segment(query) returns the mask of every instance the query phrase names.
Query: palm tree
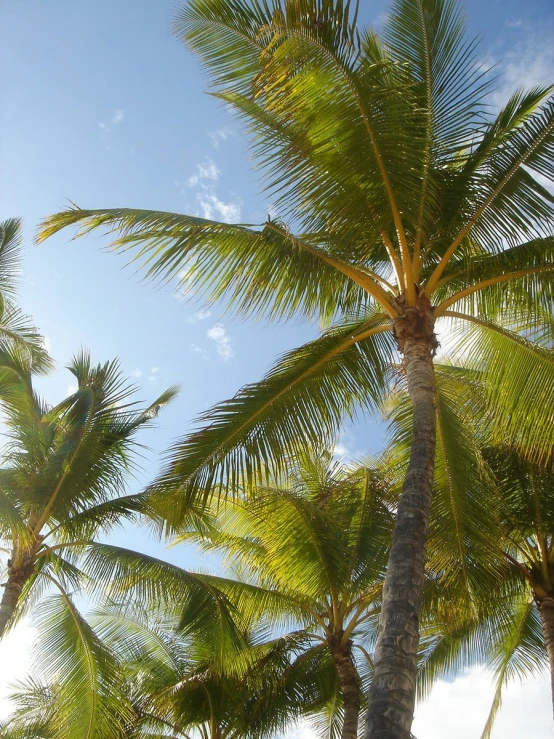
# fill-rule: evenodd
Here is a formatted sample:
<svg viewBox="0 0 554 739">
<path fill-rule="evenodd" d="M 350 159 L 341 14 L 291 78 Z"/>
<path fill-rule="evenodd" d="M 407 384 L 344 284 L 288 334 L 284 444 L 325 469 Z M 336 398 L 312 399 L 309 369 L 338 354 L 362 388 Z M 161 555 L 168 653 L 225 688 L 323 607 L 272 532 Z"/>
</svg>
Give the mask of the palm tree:
<svg viewBox="0 0 554 739">
<path fill-rule="evenodd" d="M 202 630 L 196 630 L 193 637 L 175 629 L 175 622 L 155 609 L 151 613 L 139 603 L 116 604 L 110 603 L 91 615 L 90 622 L 94 627 L 95 637 L 117 666 L 119 718 L 111 727 L 109 737 L 115 739 L 191 739 L 191 735 L 207 739 L 253 739 L 284 730 L 289 722 L 328 701 L 333 688 L 328 664 L 302 658 L 291 661 L 299 639 L 254 640 L 245 635 L 243 650 L 226 661 L 225 671 L 220 671 L 216 660 L 210 659 L 211 643 L 206 644 Z M 67 683 L 59 678 L 52 685 L 31 677 L 11 697 L 18 707 L 2 728 L 5 739 L 64 739 L 69 734 L 65 709 Z M 106 734 L 86 734 L 102 739 Z"/>
<path fill-rule="evenodd" d="M 529 424 L 529 398 L 539 378 L 545 402 L 554 392 L 554 360 L 544 344 L 552 338 L 553 198 L 536 177 L 552 178 L 554 153 L 554 105 L 550 86 L 515 92 L 495 117 L 487 103 L 492 77 L 477 62 L 475 41 L 467 38 L 459 4 L 454 0 L 395 0 L 379 37 L 370 29 L 356 27 L 356 9 L 342 0 L 190 0 L 176 16 L 174 30 L 200 58 L 214 79 L 216 97 L 235 108 L 246 123 L 281 220 L 269 219 L 259 226 L 231 225 L 178 214 L 129 209 L 91 210 L 72 208 L 47 219 L 40 232 L 41 240 L 66 226 L 81 223 L 80 235 L 98 227 L 121 235 L 112 244 L 116 251 L 135 250 L 151 279 L 179 278 L 213 300 L 224 297 L 238 313 L 284 318 L 299 314 L 333 323 L 321 338 L 285 355 L 260 383 L 244 387 L 233 399 L 217 405 L 201 418 L 205 426 L 179 443 L 156 490 L 176 500 L 167 527 L 177 529 L 189 502 L 225 482 L 264 475 L 271 459 L 278 473 L 284 459 L 301 445 L 328 445 L 345 417 L 379 402 L 399 349 L 413 407 L 413 442 L 390 553 L 368 714 L 367 736 L 408 738 L 414 709 L 418 639 L 436 443 L 434 357 L 441 331 L 463 346 L 486 373 L 490 402 L 500 395 L 511 398 L 509 429 L 514 441 L 524 442 L 538 458 L 554 439 L 551 418 L 537 402 Z"/>
<path fill-rule="evenodd" d="M 175 621 L 161 618 L 159 612 L 150 614 L 135 603 L 123 609 L 118 605 L 106 608 L 96 616 L 98 631 L 117 657 L 125 673 L 130 690 L 130 701 L 140 722 L 149 723 L 154 719 L 172 729 L 179 736 L 188 737 L 190 732 L 205 739 L 252 739 L 285 730 L 290 721 L 318 708 L 330 699 L 329 665 L 293 658 L 300 639 L 266 639 L 261 632 L 244 634 L 242 649 L 226 657 L 224 670 L 201 628 L 187 634 L 185 629 L 175 630 Z"/>
<path fill-rule="evenodd" d="M 86 544 L 102 531 L 107 531 L 123 517 L 133 516 L 143 504 L 141 495 L 123 495 L 127 475 L 132 468 L 132 458 L 138 447 L 135 437 L 137 432 L 150 424 L 160 408 L 174 396 L 175 389 L 168 390 L 146 409 L 135 409 L 136 403 L 127 401 L 135 389 L 123 380 L 116 361 L 93 367 L 88 354 L 82 353 L 74 358 L 69 368 L 79 382 L 77 391 L 50 409 L 33 391 L 30 374 L 17 367 L 19 383 L 13 394 L 14 402 L 4 403 L 4 409 L 8 440 L 0 473 L 0 536 L 7 545 L 10 556 L 0 609 L 0 638 L 9 625 L 33 605 L 33 594 L 38 595 L 49 583 L 60 591 L 62 599 L 84 576 L 74 561 Z"/>
<path fill-rule="evenodd" d="M 326 735 L 339 736 L 343 739 L 356 739 L 362 702 L 362 684 L 355 654 L 361 658 L 365 674 L 369 674 L 373 664 L 367 649 L 368 634 L 376 625 L 380 607 L 381 589 L 392 527 L 392 516 L 388 507 L 386 478 L 375 468 L 363 467 L 349 469 L 331 460 L 327 452 L 319 457 L 312 453 L 289 463 L 289 472 L 270 487 L 258 486 L 246 497 L 241 496 L 216 509 L 217 513 L 210 525 L 200 532 L 187 533 L 181 538 L 198 540 L 209 551 L 220 550 L 237 573 L 240 581 L 256 585 L 281 596 L 284 607 L 281 630 L 296 612 L 294 637 L 303 636 L 302 660 L 321 660 L 326 653 L 334 666 L 339 695 L 333 699 L 336 715 L 332 713 Z"/>
<path fill-rule="evenodd" d="M 491 603 L 484 602 L 486 617 L 468 625 L 455 638 L 456 648 L 478 654 L 483 662 L 491 666 L 495 674 L 496 692 L 482 739 L 489 739 L 495 717 L 500 706 L 503 687 L 509 679 L 549 668 L 554 709 L 554 589 L 553 581 L 554 561 L 554 475 L 552 463 L 539 465 L 531 463 L 508 447 L 485 447 L 483 453 L 494 476 L 484 501 L 494 517 L 492 541 L 496 550 L 494 555 L 505 562 L 505 575 L 499 582 Z"/>
</svg>

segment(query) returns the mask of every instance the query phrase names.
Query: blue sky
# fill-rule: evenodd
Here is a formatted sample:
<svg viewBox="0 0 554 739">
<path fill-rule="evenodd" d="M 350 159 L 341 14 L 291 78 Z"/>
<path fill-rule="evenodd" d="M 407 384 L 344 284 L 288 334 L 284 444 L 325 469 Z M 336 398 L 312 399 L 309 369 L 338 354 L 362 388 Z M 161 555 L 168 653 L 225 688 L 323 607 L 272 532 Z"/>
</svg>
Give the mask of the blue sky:
<svg viewBox="0 0 554 739">
<path fill-rule="evenodd" d="M 119 356 L 124 370 L 142 386 L 141 396 L 149 400 L 170 384 L 182 385 L 181 397 L 159 417 L 159 426 L 144 439 L 154 449 L 145 466 L 143 482 L 155 471 L 161 451 L 178 436 L 191 430 L 194 417 L 214 402 L 231 395 L 242 385 L 260 377 L 278 354 L 315 336 L 318 326 L 294 324 L 276 326 L 228 319 L 217 305 L 202 311 L 202 305 L 185 301 L 171 288 L 152 289 L 123 264 L 125 259 L 101 252 L 102 241 L 95 235 L 70 244 L 65 232 L 39 247 L 32 246 L 33 231 L 41 218 L 64 207 L 68 198 L 83 207 L 130 206 L 193 213 L 216 219 L 261 222 L 272 205 L 261 194 L 245 138 L 230 114 L 205 92 L 207 82 L 194 59 L 169 32 L 170 19 L 176 6 L 174 0 L 48 0 L 15 0 L 1 4 L 0 86 L 3 94 L 0 115 L 0 217 L 21 216 L 25 222 L 26 244 L 21 301 L 46 336 L 60 371 L 42 385 L 52 402 L 67 394 L 72 378 L 62 367 L 81 345 L 89 348 L 96 362 Z M 471 31 L 483 34 L 481 53 L 505 75 L 493 103 L 497 105 L 513 86 L 549 81 L 554 75 L 554 9 L 548 0 L 471 0 L 465 4 Z M 384 436 L 379 424 L 371 423 L 346 429 L 340 444 L 351 453 L 378 450 Z M 389 2 L 361 0 L 360 21 L 379 27 Z M 185 566 L 196 566 L 199 560 L 188 552 L 174 548 L 167 556 Z M 130 531 L 125 543 L 158 552 L 162 549 Z"/>
</svg>

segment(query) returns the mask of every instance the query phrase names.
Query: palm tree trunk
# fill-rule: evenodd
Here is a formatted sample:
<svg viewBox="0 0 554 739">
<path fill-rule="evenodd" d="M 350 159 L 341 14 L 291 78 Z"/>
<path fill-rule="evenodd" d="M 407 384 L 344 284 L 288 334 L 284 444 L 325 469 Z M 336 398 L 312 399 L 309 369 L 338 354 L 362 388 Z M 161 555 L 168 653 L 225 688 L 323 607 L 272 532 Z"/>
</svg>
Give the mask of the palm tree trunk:
<svg viewBox="0 0 554 739">
<path fill-rule="evenodd" d="M 409 739 L 415 703 L 419 618 L 423 593 L 426 547 L 432 495 L 436 438 L 435 379 L 432 357 L 437 344 L 433 331 L 433 318 L 428 312 L 423 318 L 419 318 L 396 333 L 404 357 L 404 365 L 413 407 L 413 436 L 410 460 L 399 504 L 384 586 L 380 628 L 375 654 L 375 667 L 369 694 L 369 701 L 365 735 L 365 739 Z"/>
<path fill-rule="evenodd" d="M 341 735 L 341 739 L 357 739 L 359 718 L 361 703 L 361 696 L 359 678 L 357 670 L 353 660 L 351 648 L 353 643 L 350 641 L 345 645 L 341 645 L 332 650 L 340 687 L 343 699 L 344 711 L 344 717 Z"/>
<path fill-rule="evenodd" d="M 554 598 L 548 597 L 542 597 L 538 602 L 538 606 L 541 617 L 542 626 L 545 644 L 549 661 L 551 682 L 551 690 L 553 706 L 553 716 L 554 714 Z"/>
<path fill-rule="evenodd" d="M 32 575 L 34 568 L 34 562 L 26 562 L 18 567 L 9 566 L 8 571 L 8 577 L 0 604 L 0 640 L 6 629 L 7 625 L 15 612 L 24 586 L 27 581 Z"/>
</svg>

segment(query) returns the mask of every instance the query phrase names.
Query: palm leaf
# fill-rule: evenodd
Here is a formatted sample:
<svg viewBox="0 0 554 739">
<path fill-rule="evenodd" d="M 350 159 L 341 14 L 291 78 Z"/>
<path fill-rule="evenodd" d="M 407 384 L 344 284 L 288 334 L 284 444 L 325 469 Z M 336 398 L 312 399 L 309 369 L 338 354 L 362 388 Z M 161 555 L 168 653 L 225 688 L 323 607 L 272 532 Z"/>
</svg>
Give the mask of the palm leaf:
<svg viewBox="0 0 554 739">
<path fill-rule="evenodd" d="M 331 329 L 320 338 L 284 356 L 261 382 L 244 387 L 235 397 L 216 406 L 199 418 L 207 425 L 174 446 L 167 469 L 153 485 L 153 502 L 158 496 L 163 512 L 167 511 L 168 526 L 179 526 L 179 519 L 190 503 L 202 495 L 207 496 L 217 483 L 227 483 L 232 490 L 241 478 L 253 479 L 265 473 L 266 468 L 280 469 L 281 462 L 305 445 L 329 445 L 339 429 L 345 413 L 355 413 L 356 401 L 371 410 L 381 395 L 386 375 L 387 358 L 392 352 L 392 338 L 383 332 L 388 328 L 380 316 Z M 175 492 L 182 503 L 175 505 Z"/>
</svg>

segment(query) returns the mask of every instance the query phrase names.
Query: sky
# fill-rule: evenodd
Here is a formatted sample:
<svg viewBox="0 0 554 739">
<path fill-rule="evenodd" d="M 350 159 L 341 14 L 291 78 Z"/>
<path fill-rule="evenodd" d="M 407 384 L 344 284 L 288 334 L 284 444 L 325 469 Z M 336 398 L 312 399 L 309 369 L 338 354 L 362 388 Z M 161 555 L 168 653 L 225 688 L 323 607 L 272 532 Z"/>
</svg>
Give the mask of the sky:
<svg viewBox="0 0 554 739">
<path fill-rule="evenodd" d="M 90 349 L 94 362 L 120 357 L 123 371 L 141 386 L 140 397 L 150 401 L 169 385 L 181 384 L 181 396 L 159 416 L 158 426 L 143 438 L 151 450 L 133 487 L 138 488 L 156 473 L 162 452 L 173 440 L 194 428 L 194 418 L 216 401 L 232 396 L 242 385 L 260 378 L 279 354 L 316 336 L 318 327 L 299 322 L 280 325 L 231 320 L 220 307 L 188 302 L 174 287 L 155 288 L 142 282 L 122 257 L 102 252 L 103 241 L 95 234 L 73 243 L 65 231 L 39 247 L 33 245 L 33 233 L 39 220 L 73 202 L 82 207 L 138 207 L 190 213 L 218 220 L 260 223 L 273 206 L 264 196 L 242 130 L 227 110 L 205 92 L 207 83 L 196 61 L 168 31 L 176 0 L 4 0 L 0 5 L 2 40 L 0 47 L 0 218 L 23 217 L 26 241 L 20 304 L 36 321 L 58 366 L 55 375 L 38 383 L 50 402 L 55 403 L 71 391 L 72 377 L 63 367 L 82 345 Z M 469 0 L 466 4 L 470 32 L 482 35 L 481 55 L 503 75 L 491 104 L 498 106 L 513 87 L 554 81 L 554 8 L 548 0 Z M 491 695 L 489 676 L 476 672 L 437 687 L 429 701 L 418 708 L 413 733 L 420 739 L 479 737 Z M 511 739 L 524 735 L 539 739 L 551 736 L 548 684 L 544 678 L 510 686 L 493 737 Z M 372 420 L 344 428 L 337 452 L 350 457 L 382 447 L 384 436 L 382 425 Z M 0 646 L 0 664 L 13 664 L 22 678 L 29 669 L 34 629 L 27 621 Z M 210 568 L 191 549 L 166 549 L 139 531 L 125 530 L 125 544 L 167 558 L 183 566 Z M 361 0 L 360 22 L 379 29 L 389 2 Z M 309 729 L 300 727 L 293 736 L 310 738 Z M 0 697 L 6 695 L 4 670 L 0 676 Z M 0 713 L 8 710 L 3 700 Z"/>
</svg>

